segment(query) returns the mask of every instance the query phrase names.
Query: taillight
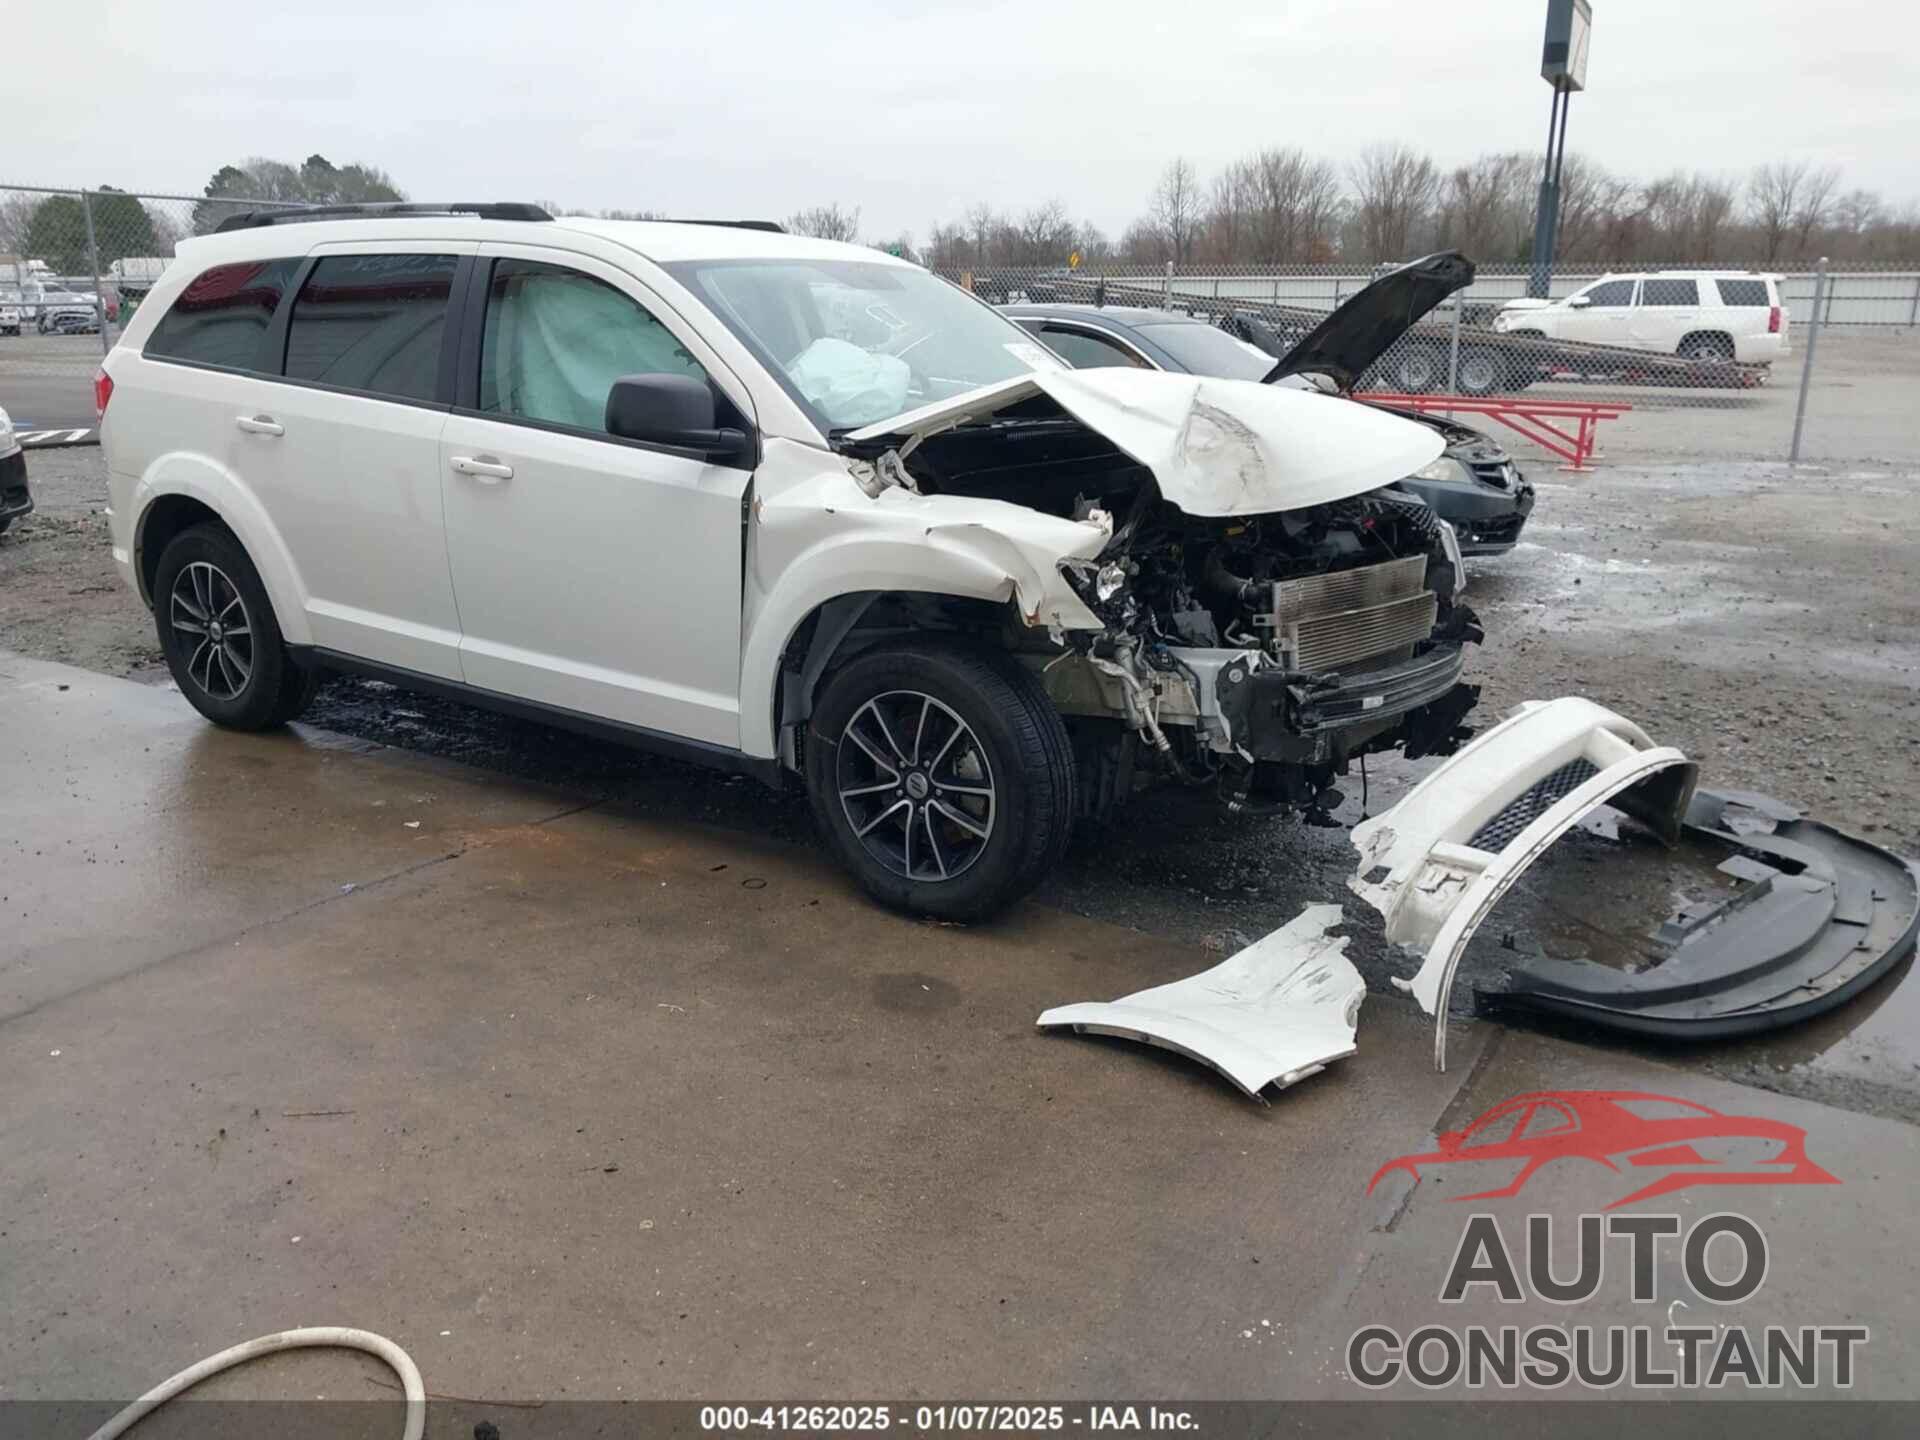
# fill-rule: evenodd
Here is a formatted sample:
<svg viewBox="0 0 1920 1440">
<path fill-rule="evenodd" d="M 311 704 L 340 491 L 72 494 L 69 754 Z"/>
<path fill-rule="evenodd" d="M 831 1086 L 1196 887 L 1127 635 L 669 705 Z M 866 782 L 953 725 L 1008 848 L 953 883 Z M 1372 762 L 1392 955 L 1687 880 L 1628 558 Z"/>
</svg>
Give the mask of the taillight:
<svg viewBox="0 0 1920 1440">
<path fill-rule="evenodd" d="M 103 369 L 97 371 L 93 381 L 94 399 L 97 417 L 103 420 L 114 388 L 112 378 Z"/>
<path fill-rule="evenodd" d="M 1768 333 L 1773 334 L 1781 333 L 1782 313 L 1781 307 L 1776 305 L 1770 308 Z"/>
</svg>

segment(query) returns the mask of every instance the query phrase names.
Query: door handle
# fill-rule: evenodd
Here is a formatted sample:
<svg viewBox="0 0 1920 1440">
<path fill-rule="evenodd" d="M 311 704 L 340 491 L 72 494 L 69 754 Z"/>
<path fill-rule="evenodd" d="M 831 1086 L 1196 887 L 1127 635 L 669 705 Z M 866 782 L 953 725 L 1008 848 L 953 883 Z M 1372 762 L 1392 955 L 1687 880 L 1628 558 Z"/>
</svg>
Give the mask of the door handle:
<svg viewBox="0 0 1920 1440">
<path fill-rule="evenodd" d="M 450 460 L 451 467 L 456 473 L 484 480 L 495 481 L 511 479 L 515 473 L 512 466 L 490 456 L 453 456 Z"/>
<path fill-rule="evenodd" d="M 235 422 L 238 429 L 247 433 L 277 437 L 284 434 L 284 427 L 267 414 L 261 414 L 250 417 L 246 416 L 238 417 Z"/>
</svg>

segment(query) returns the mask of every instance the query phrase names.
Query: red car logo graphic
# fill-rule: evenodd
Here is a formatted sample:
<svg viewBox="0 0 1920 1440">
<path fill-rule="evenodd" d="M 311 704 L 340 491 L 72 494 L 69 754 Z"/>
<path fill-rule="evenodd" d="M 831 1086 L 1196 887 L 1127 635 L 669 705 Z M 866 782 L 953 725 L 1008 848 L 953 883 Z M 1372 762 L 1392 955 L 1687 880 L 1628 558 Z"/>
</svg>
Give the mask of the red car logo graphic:
<svg viewBox="0 0 1920 1440">
<path fill-rule="evenodd" d="M 1418 1181 L 1423 1167 L 1490 1162 L 1519 1166 L 1509 1184 L 1449 1198 L 1461 1202 L 1517 1195 L 1537 1171 L 1555 1160 L 1575 1158 L 1594 1162 L 1617 1174 L 1641 1170 L 1665 1171 L 1631 1193 L 1602 1207 L 1610 1210 L 1694 1186 L 1839 1184 L 1840 1180 L 1806 1157 L 1804 1129 L 1787 1123 L 1755 1117 L 1724 1115 L 1698 1103 L 1652 1093 L 1624 1091 L 1572 1091 L 1520 1094 L 1486 1112 L 1464 1130 L 1442 1133 L 1437 1151 L 1400 1156 L 1379 1168 L 1368 1184 L 1369 1194 L 1386 1175 L 1399 1170 Z"/>
</svg>

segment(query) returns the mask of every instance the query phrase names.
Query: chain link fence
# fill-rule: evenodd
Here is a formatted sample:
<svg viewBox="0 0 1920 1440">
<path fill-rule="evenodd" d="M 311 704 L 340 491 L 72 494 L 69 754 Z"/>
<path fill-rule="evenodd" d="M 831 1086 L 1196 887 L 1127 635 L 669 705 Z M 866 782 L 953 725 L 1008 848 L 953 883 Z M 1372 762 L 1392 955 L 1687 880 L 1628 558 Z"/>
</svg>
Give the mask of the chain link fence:
<svg viewBox="0 0 1920 1440">
<path fill-rule="evenodd" d="M 172 261 L 180 240 L 212 232 L 226 216 L 261 208 L 300 208 L 288 202 L 251 198 L 129 193 L 111 189 L 81 190 L 28 186 L 0 186 L 0 337 L 93 335 L 104 355 L 120 329 Z"/>
<path fill-rule="evenodd" d="M 1618 459 L 1779 459 L 1920 463 L 1920 431 L 1908 399 L 1920 388 L 1920 265 L 1862 264 L 1803 272 L 1680 260 L 1661 266 L 1570 267 L 1555 274 L 1547 299 L 1529 299 L 1527 265 L 1479 265 L 1475 281 L 1410 328 L 1359 379 L 1361 391 L 1409 397 L 1424 409 L 1456 396 L 1458 418 L 1520 442 L 1501 417 L 1570 429 L 1585 408 L 1611 412 L 1598 429 L 1602 452 Z M 1271 355 L 1283 354 L 1376 276 L 1339 265 L 1235 268 L 1094 264 L 1077 267 L 946 268 L 941 273 L 1015 315 L 1038 336 L 1079 364 L 1165 364 L 1167 347 L 1127 344 L 1130 328 L 1199 320 Z M 1148 340 L 1178 333 L 1148 328 Z"/>
<path fill-rule="evenodd" d="M 1920 262 L 1801 272 L 1678 260 L 1666 266 L 1566 267 L 1554 275 L 1547 300 L 1529 300 L 1526 265 L 1481 264 L 1473 284 L 1412 327 L 1362 376 L 1360 388 L 1434 405 L 1440 396 L 1460 397 L 1459 418 L 1498 431 L 1500 410 L 1612 410 L 1597 432 L 1602 453 L 1615 459 L 1718 458 L 1920 463 L 1920 424 L 1911 413 L 1920 373 Z M 8 376 L 88 375 L 169 265 L 180 242 L 243 210 L 299 206 L 264 199 L 0 185 L 0 405 L 10 405 Z M 1282 353 L 1374 278 L 1373 272 L 1339 265 L 1213 267 L 1087 264 L 941 270 L 992 302 L 1037 312 L 1026 320 L 1057 351 L 1070 342 L 1065 318 L 1050 332 L 1038 309 L 1063 304 L 1207 323 L 1266 353 Z M 1121 348 L 1108 363 L 1138 363 Z"/>
</svg>

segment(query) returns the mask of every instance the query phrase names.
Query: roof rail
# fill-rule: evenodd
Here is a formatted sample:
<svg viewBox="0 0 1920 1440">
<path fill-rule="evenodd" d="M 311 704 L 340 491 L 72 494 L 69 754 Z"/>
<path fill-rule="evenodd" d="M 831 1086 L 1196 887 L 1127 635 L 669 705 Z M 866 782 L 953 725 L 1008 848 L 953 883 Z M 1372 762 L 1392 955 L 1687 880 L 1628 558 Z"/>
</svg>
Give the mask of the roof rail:
<svg viewBox="0 0 1920 1440">
<path fill-rule="evenodd" d="M 659 223 L 689 224 L 738 228 L 770 233 L 783 234 L 787 233 L 784 226 L 777 222 L 768 220 L 744 219 L 738 220 L 665 218 Z"/>
<path fill-rule="evenodd" d="M 267 211 L 245 211 L 223 218 L 215 228 L 216 233 L 286 224 L 348 218 L 409 217 L 442 217 L 452 215 L 470 215 L 486 219 L 529 221 L 550 221 L 553 217 L 540 206 L 523 202 L 370 202 Z"/>
</svg>

